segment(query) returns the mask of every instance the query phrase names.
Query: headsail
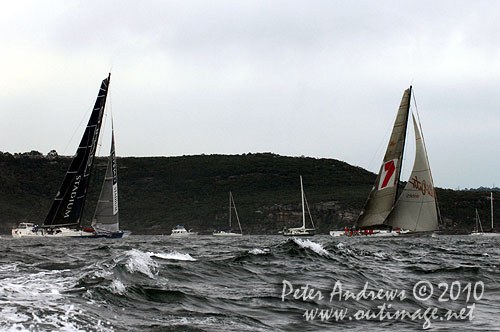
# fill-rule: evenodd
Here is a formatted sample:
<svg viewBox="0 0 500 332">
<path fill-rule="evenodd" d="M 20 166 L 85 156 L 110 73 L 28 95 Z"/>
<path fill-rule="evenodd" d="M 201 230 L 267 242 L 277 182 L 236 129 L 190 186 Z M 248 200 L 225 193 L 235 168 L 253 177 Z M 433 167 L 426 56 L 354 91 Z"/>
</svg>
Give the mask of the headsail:
<svg viewBox="0 0 500 332">
<path fill-rule="evenodd" d="M 105 176 L 104 181 L 96 208 L 96 210 L 92 221 L 92 225 L 97 232 L 98 233 L 113 233 L 119 231 L 118 197 L 117 172 L 117 168 L 115 152 L 114 131 L 112 128 L 112 134 L 110 154 L 108 158 L 108 163 Z"/>
<path fill-rule="evenodd" d="M 92 112 L 83 136 L 78 148 L 50 210 L 44 222 L 44 226 L 74 226 L 79 225 L 83 210 L 95 154 L 102 121 L 110 80 L 110 74 L 102 83 Z"/>
<path fill-rule="evenodd" d="M 404 92 L 395 121 L 389 143 L 384 157 L 383 162 L 374 186 L 371 191 L 357 222 L 358 227 L 368 227 L 383 224 L 393 207 L 397 197 L 397 190 L 401 168 L 401 164 L 405 140 L 410 105 L 411 87 Z"/>
<path fill-rule="evenodd" d="M 386 224 L 391 226 L 413 231 L 432 231 L 438 229 L 438 218 L 436 202 L 433 182 L 428 161 L 427 154 L 423 139 L 415 118 L 412 113 L 416 143 L 416 149 L 414 165 L 410 178 L 400 196 L 394 208 L 387 218 Z"/>
</svg>

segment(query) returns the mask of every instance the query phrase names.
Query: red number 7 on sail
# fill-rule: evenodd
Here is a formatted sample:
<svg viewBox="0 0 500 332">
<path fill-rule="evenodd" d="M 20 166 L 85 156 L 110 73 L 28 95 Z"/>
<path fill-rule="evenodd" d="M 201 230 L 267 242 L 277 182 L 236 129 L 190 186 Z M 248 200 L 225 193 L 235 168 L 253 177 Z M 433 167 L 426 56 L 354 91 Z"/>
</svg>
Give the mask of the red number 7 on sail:
<svg viewBox="0 0 500 332">
<path fill-rule="evenodd" d="M 382 168 L 379 186 L 379 190 L 394 186 L 394 180 L 397 161 L 397 159 L 393 159 L 393 160 L 388 161 L 384 164 Z"/>
</svg>

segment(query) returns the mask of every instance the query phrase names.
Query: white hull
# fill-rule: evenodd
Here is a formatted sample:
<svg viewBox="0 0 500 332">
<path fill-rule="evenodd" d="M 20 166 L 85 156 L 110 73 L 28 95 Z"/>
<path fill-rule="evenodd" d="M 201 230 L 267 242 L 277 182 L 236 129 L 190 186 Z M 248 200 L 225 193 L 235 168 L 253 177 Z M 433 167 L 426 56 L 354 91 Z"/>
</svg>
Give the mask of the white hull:
<svg viewBox="0 0 500 332">
<path fill-rule="evenodd" d="M 242 234 L 240 233 L 224 232 L 215 232 L 214 231 L 213 236 L 226 237 L 233 237 L 242 236 Z"/>
<path fill-rule="evenodd" d="M 500 233 L 496 233 L 492 232 L 491 233 L 485 232 L 472 232 L 472 233 L 468 235 L 472 236 L 476 236 L 489 237 L 496 237 L 500 236 Z"/>
<path fill-rule="evenodd" d="M 58 228 L 54 228 L 51 232 L 47 229 L 37 228 L 39 229 L 33 228 L 16 228 L 12 229 L 12 238 L 38 237 L 48 237 L 52 238 L 71 237 L 85 237 L 94 236 L 96 233 L 86 232 L 82 230 L 76 230 L 64 227 L 60 227 Z"/>
<path fill-rule="evenodd" d="M 171 236 L 174 237 L 182 237 L 195 236 L 199 234 L 196 232 L 192 232 L 190 229 L 189 231 L 184 228 L 186 227 L 179 225 L 178 225 L 172 229 Z"/>
<path fill-rule="evenodd" d="M 315 229 L 297 228 L 291 228 L 284 230 L 283 233 L 284 236 L 314 236 L 315 232 Z"/>
<path fill-rule="evenodd" d="M 355 237 L 359 236 L 376 237 L 392 237 L 410 233 L 410 231 L 408 230 L 393 231 L 383 230 L 376 230 L 372 232 L 374 233 L 355 232 L 351 234 L 350 232 L 340 231 L 330 231 L 330 236 L 335 237 Z"/>
<path fill-rule="evenodd" d="M 172 233 L 171 236 L 174 237 L 185 237 L 196 236 L 199 234 L 195 232 L 187 232 L 185 233 Z"/>
</svg>

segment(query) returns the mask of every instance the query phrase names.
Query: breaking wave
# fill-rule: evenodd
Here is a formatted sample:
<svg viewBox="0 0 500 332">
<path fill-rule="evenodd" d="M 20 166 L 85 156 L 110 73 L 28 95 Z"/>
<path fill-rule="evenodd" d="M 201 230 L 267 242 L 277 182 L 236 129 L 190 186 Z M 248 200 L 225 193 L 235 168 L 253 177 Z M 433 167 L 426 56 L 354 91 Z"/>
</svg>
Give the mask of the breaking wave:
<svg viewBox="0 0 500 332">
<path fill-rule="evenodd" d="M 172 251 L 168 253 L 160 253 L 148 252 L 148 255 L 162 259 L 169 260 L 190 261 L 196 261 L 196 259 L 194 258 L 189 254 L 180 253 L 176 251 Z"/>
<path fill-rule="evenodd" d="M 140 251 L 136 249 L 133 249 L 125 253 L 129 257 L 126 263 L 126 267 L 129 272 L 133 273 L 138 272 L 148 276 L 148 277 L 153 278 L 158 274 L 158 264 L 152 259 L 150 254 Z"/>
<path fill-rule="evenodd" d="M 308 239 L 303 240 L 298 238 L 292 238 L 293 242 L 303 248 L 312 250 L 313 251 L 319 255 L 323 256 L 327 256 L 329 255 L 328 251 L 324 249 L 323 245 L 320 244 L 312 241 Z"/>
</svg>

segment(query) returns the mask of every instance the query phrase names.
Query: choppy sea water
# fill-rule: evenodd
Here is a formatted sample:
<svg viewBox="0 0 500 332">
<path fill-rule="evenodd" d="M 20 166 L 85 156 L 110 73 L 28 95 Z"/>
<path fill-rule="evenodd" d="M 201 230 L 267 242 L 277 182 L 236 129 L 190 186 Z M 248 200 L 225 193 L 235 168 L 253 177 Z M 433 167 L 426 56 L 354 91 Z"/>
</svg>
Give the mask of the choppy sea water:
<svg viewBox="0 0 500 332">
<path fill-rule="evenodd" d="M 433 331 L 500 331 L 500 238 L 434 235 L 429 236 L 389 238 L 333 238 L 326 236 L 296 239 L 277 236 L 244 236 L 240 238 L 219 238 L 204 236 L 180 239 L 167 236 L 132 236 L 122 239 L 27 239 L 15 240 L 6 236 L 0 237 L 0 331 L 310 331 L 421 331 L 428 327 Z"/>
</svg>

